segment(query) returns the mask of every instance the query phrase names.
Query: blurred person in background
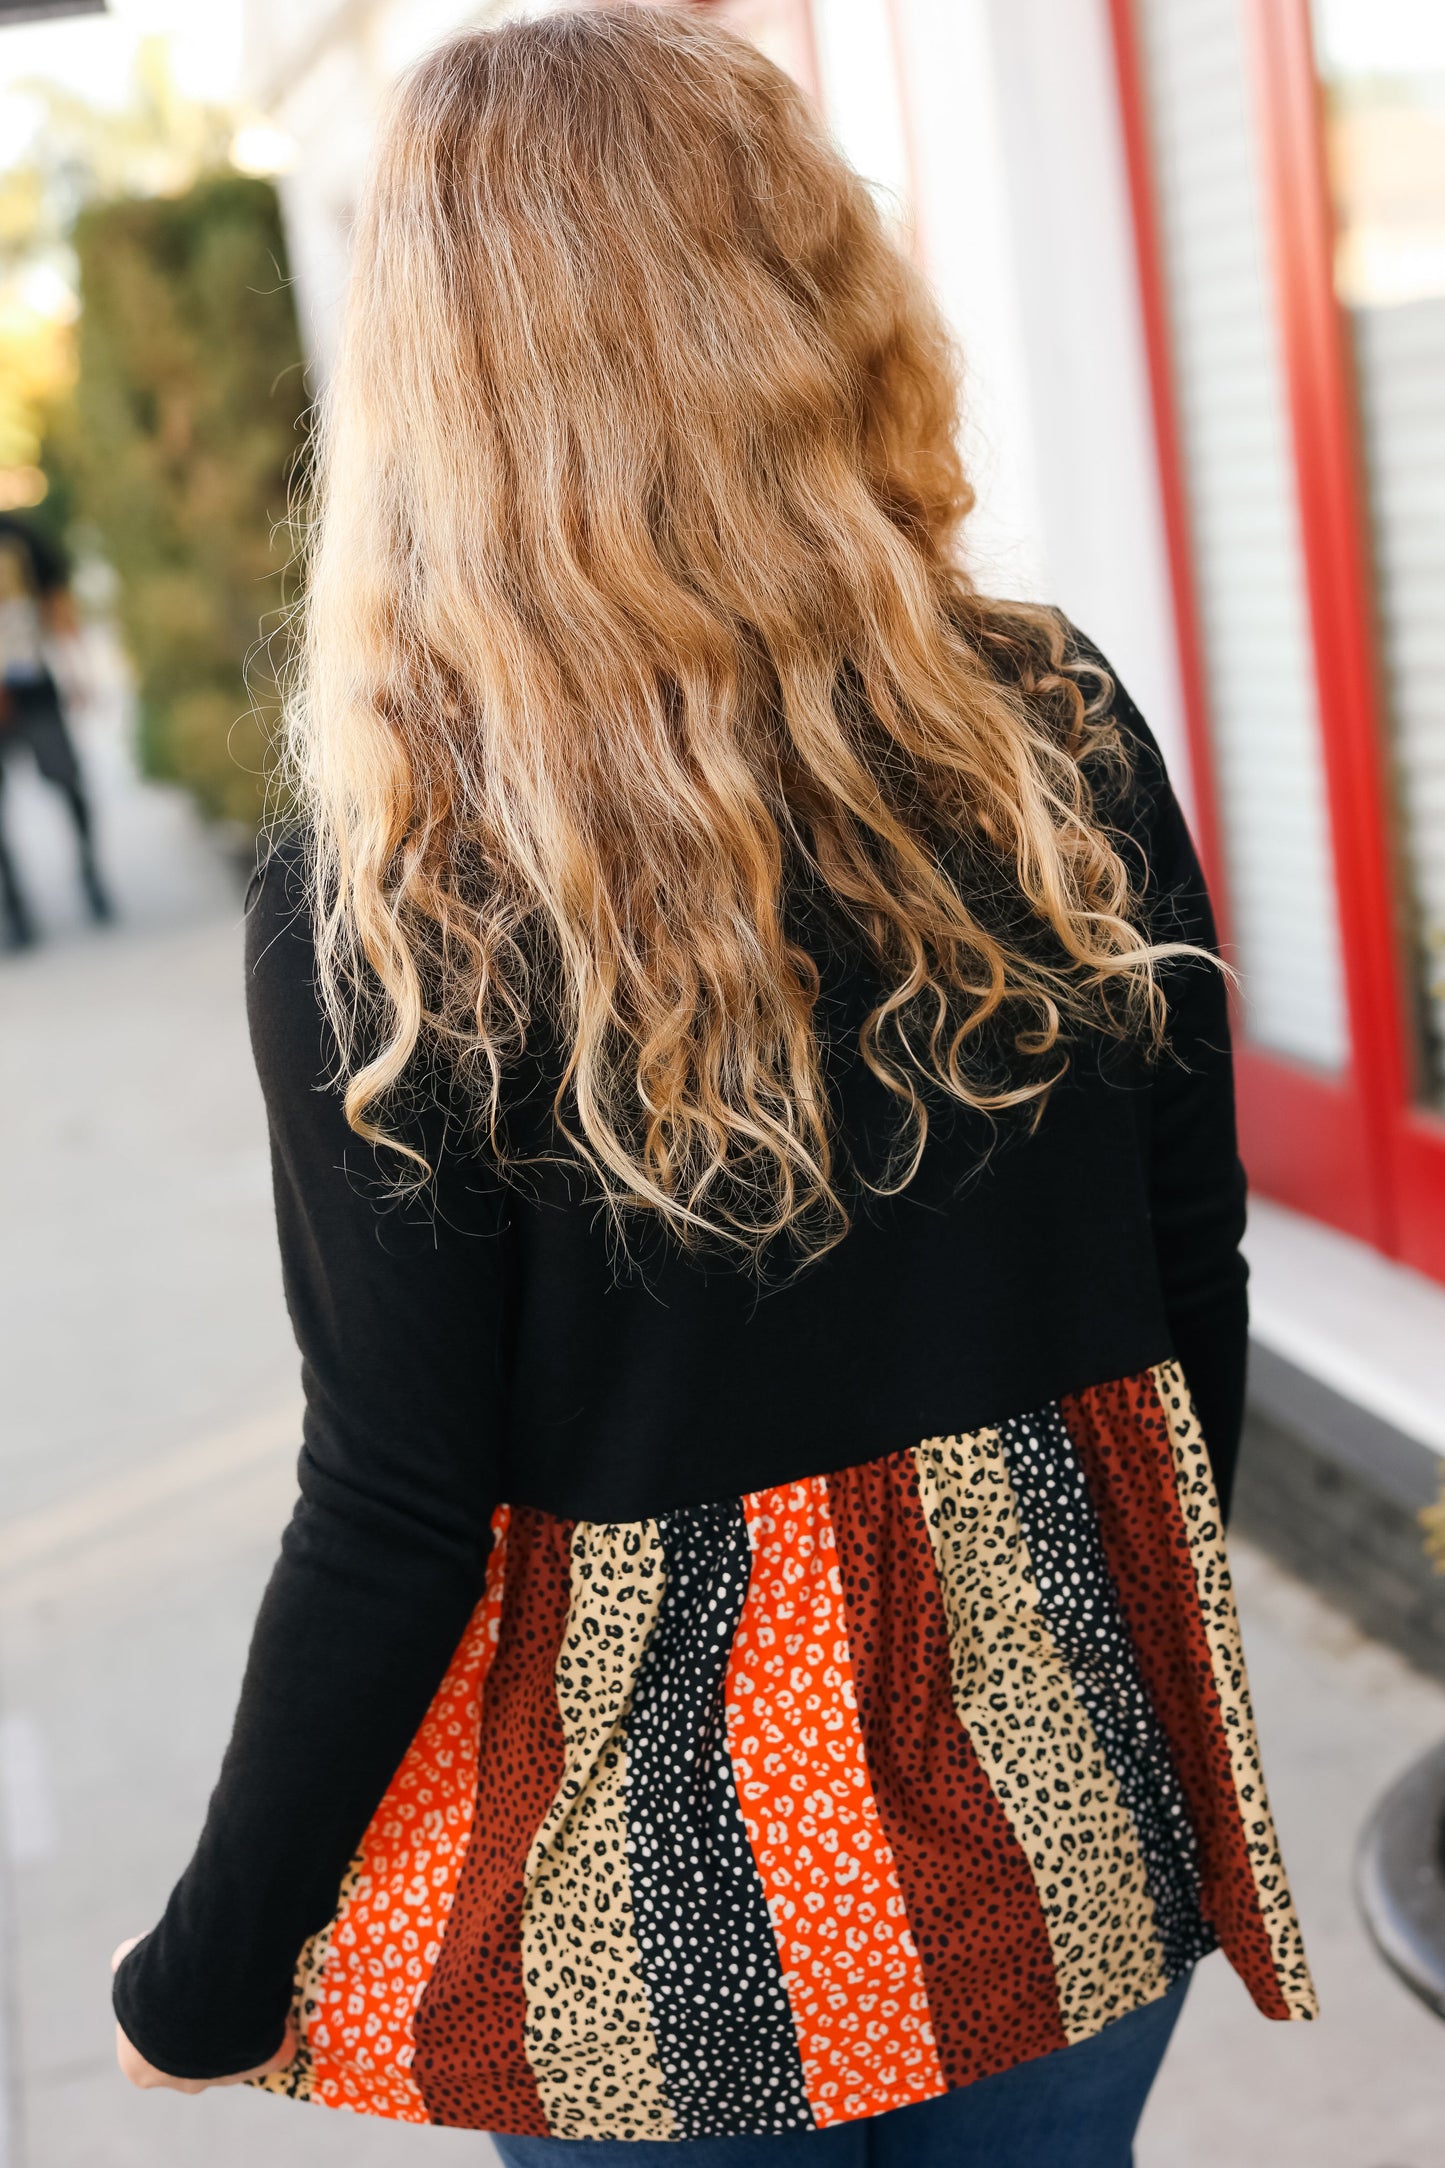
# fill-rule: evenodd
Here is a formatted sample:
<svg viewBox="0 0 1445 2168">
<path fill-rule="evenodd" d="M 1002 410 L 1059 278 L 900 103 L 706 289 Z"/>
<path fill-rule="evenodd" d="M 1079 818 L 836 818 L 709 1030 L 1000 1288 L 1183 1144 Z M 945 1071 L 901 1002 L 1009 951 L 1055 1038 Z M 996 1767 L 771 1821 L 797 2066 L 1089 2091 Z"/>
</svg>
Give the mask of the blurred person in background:
<svg viewBox="0 0 1445 2168">
<path fill-rule="evenodd" d="M 37 931 L 5 836 L 5 775 L 8 762 L 21 750 L 30 752 L 41 776 L 61 794 L 69 809 L 77 841 L 81 885 L 92 919 L 104 923 L 113 912 L 96 860 L 92 816 L 59 685 L 49 662 L 52 644 L 76 642 L 79 628 L 69 585 L 69 569 L 61 552 L 35 525 L 12 513 L 0 513 L 0 893 L 6 942 L 16 948 L 33 944 Z"/>
<path fill-rule="evenodd" d="M 1096 650 L 1053 610 L 984 597 L 961 569 L 956 367 L 934 303 L 793 83 L 752 48 L 683 11 L 610 8 L 467 34 L 422 61 L 395 100 L 360 220 L 344 343 L 328 399 L 290 764 L 301 818 L 265 861 L 249 902 L 249 1013 L 271 1128 L 280 1241 L 307 1395 L 299 1500 L 257 1622 L 234 1731 L 197 1849 L 153 1932 L 116 1952 L 120 2064 L 135 2084 L 191 2091 L 243 2081 L 331 2107 L 492 2132 L 508 2168 L 630 2161 L 645 2140 L 699 2163 L 1121 2168 L 1196 1962 L 1222 1946 L 1266 2016 L 1308 2018 L 1315 2000 L 1260 1775 L 1221 1529 L 1242 1419 L 1247 1304 L 1225 992 L 1200 870 L 1152 734 Z"/>
</svg>

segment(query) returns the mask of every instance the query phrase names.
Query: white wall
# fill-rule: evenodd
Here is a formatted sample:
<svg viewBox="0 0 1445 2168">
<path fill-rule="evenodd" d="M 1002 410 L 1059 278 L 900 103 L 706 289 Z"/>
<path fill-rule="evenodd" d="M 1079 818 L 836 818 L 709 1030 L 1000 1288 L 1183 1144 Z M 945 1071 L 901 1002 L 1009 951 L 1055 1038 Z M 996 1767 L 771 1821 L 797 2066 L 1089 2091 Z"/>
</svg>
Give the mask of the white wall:
<svg viewBox="0 0 1445 2168">
<path fill-rule="evenodd" d="M 894 17 L 916 200 L 914 212 L 920 255 L 961 342 L 966 372 L 964 451 L 980 499 L 967 536 L 971 565 L 986 591 L 1044 598 L 1052 586 L 1036 461 L 1036 435 L 1032 424 L 1017 252 L 1009 196 L 999 87 L 986 0 L 894 0 Z"/>
<path fill-rule="evenodd" d="M 377 91 L 358 44 L 340 43 L 323 50 L 273 106 L 274 118 L 296 142 L 295 164 L 279 183 L 302 337 L 315 379 L 324 379 L 332 362 L 348 268 L 351 221 L 370 148 Z"/>
<path fill-rule="evenodd" d="M 1105 650 L 1160 739 L 1182 798 L 1193 798 L 1133 226 L 1112 43 L 1105 0 L 988 0 L 1021 310 L 1036 493 L 1050 596 Z"/>
<path fill-rule="evenodd" d="M 923 257 L 962 343 L 967 367 L 967 449 L 980 495 L 971 555 L 986 587 L 1054 600 L 1104 648 L 1161 740 L 1181 797 L 1193 801 L 1118 98 L 1105 0 L 894 0 L 917 193 L 917 220 Z"/>
<path fill-rule="evenodd" d="M 921 259 L 958 334 L 965 364 L 965 453 L 980 500 L 967 539 L 971 566 L 987 590 L 1055 600 L 1104 648 L 1157 732 L 1186 805 L 1192 790 L 1117 89 L 1105 0 L 815 0 L 824 88 L 839 141 L 863 173 L 906 197 Z"/>
<path fill-rule="evenodd" d="M 869 182 L 887 213 L 901 222 L 908 218 L 911 177 L 895 36 L 888 0 L 811 0 L 821 94 L 837 141 L 854 168 Z"/>
<path fill-rule="evenodd" d="M 391 82 L 426 48 L 465 23 L 507 12 L 509 0 L 245 0 L 245 64 L 248 92 L 295 143 L 294 164 L 279 181 L 303 338 L 316 377 L 324 377 L 334 351 L 348 264 L 350 228 L 371 148 L 377 114 Z"/>
</svg>

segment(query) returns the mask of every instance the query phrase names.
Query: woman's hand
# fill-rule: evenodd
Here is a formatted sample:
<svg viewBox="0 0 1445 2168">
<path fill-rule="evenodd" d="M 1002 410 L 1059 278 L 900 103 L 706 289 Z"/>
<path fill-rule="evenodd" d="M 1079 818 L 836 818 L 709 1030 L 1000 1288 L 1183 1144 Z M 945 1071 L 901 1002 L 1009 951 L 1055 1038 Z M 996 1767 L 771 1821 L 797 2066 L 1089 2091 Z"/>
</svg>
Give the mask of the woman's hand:
<svg viewBox="0 0 1445 2168">
<path fill-rule="evenodd" d="M 213 2079 L 183 2079 L 164 2072 L 149 2064 L 131 2042 L 121 2027 L 117 2025 L 117 2057 L 120 2069 L 131 2084 L 141 2089 L 168 2089 L 187 2094 L 198 2094 L 217 2086 L 230 2086 L 268 2075 L 287 2066 L 296 2055 L 298 2043 L 294 2028 L 288 2020 L 287 2032 L 280 2049 L 270 2060 L 252 2070 Z M 141 1937 L 132 1937 L 117 1947 L 112 1958 L 112 1973 Z"/>
</svg>

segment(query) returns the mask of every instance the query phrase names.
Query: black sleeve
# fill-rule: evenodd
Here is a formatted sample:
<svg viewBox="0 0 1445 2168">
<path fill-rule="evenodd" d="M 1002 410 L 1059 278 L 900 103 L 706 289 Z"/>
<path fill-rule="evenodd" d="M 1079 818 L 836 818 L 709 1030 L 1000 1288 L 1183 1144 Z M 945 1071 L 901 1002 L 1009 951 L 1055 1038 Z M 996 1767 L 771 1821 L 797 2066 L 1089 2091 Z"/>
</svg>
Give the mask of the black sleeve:
<svg viewBox="0 0 1445 2168">
<path fill-rule="evenodd" d="M 417 1132 L 443 1162 L 434 1194 L 401 1206 L 385 1195 L 396 1155 L 376 1154 L 349 1129 L 328 1076 L 333 1052 L 313 988 L 314 950 L 295 852 L 274 856 L 254 892 L 248 923 L 248 988 L 253 1047 L 269 1113 L 277 1214 L 288 1304 L 301 1352 L 306 1404 L 297 1503 L 257 1619 L 233 1732 L 197 1849 L 156 1927 L 119 1968 L 114 2004 L 125 2033 L 152 2064 L 177 2077 L 220 2077 L 266 2062 L 282 2042 L 295 1962 L 305 1940 L 331 1917 L 344 1872 L 444 1673 L 482 1588 L 491 1512 L 498 1492 L 507 1235 L 497 1192 L 477 1160 L 446 1152 L 446 1116 L 429 1101 Z"/>
<path fill-rule="evenodd" d="M 1229 1506 L 1244 1414 L 1248 1328 L 1247 1267 L 1240 1249 L 1246 1219 L 1246 1182 L 1237 1147 L 1227 979 L 1215 963 L 1185 958 L 1166 965 L 1161 975 L 1168 1002 L 1167 1041 L 1152 1070 L 1146 1124 L 1150 1210 L 1158 1272 L 1172 1339 L 1204 1431 L 1225 1513 Z M 1130 756 L 1132 775 L 1127 833 L 1137 846 L 1135 868 L 1143 883 L 1149 932 L 1158 940 L 1178 940 L 1217 955 L 1216 929 L 1203 872 L 1157 744 L 1130 697 L 1114 677 L 1114 711 Z"/>
</svg>

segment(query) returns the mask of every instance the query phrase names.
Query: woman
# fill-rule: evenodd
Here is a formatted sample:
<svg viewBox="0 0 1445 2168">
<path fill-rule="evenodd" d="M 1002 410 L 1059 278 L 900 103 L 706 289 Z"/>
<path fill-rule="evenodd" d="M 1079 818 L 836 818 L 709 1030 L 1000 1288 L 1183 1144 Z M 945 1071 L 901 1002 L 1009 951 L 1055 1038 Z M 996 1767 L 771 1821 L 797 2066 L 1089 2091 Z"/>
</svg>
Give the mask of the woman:
<svg viewBox="0 0 1445 2168">
<path fill-rule="evenodd" d="M 280 1237 L 308 1395 L 300 1499 L 260 1614 L 233 1738 L 195 1858 L 115 1981 L 124 2065 L 142 2083 L 256 2082 L 335 2107 L 498 2132 L 505 2162 L 603 2161 L 652 2140 L 698 2162 L 1121 2162 L 1195 1960 L 1221 1944 L 1267 2015 L 1309 2016 L 1312 1994 L 1260 1780 L 1219 1524 L 1240 1425 L 1246 1303 L 1224 996 L 1200 874 L 1152 738 L 1098 655 L 1052 613 L 979 596 L 954 555 L 966 510 L 949 348 L 933 306 L 792 85 L 752 49 L 682 13 L 617 8 L 469 34 L 426 59 L 398 97 L 360 223 L 343 353 L 330 397 L 293 752 L 304 822 L 263 869 L 249 915 L 252 1030 L 272 1128 Z"/>
</svg>

